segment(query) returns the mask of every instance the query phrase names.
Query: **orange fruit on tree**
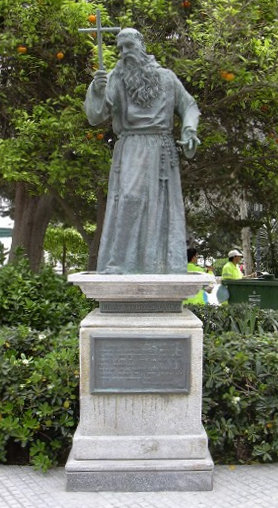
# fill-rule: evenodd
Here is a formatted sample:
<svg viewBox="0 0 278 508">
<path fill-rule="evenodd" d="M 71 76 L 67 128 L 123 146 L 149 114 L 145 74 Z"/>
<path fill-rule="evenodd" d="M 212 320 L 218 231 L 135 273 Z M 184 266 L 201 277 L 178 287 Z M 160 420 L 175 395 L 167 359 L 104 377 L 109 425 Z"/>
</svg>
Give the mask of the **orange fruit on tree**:
<svg viewBox="0 0 278 508">
<path fill-rule="evenodd" d="M 225 78 L 227 81 L 231 81 L 235 79 L 235 74 L 231 72 L 228 72 Z"/>
<path fill-rule="evenodd" d="M 184 0 L 186 1 L 183 1 L 181 5 L 185 8 L 189 8 L 191 6 L 191 2 L 188 0 Z"/>
<path fill-rule="evenodd" d="M 224 79 L 228 81 L 231 81 L 235 79 L 235 75 L 234 73 L 223 70 L 220 71 L 220 76 Z"/>
<path fill-rule="evenodd" d="M 104 138 L 104 134 L 102 133 L 98 133 L 96 137 L 97 137 L 98 140 L 102 140 Z"/>
<path fill-rule="evenodd" d="M 93 133 L 89 131 L 86 135 L 86 138 L 89 140 L 93 138 Z"/>
<path fill-rule="evenodd" d="M 23 45 L 19 45 L 17 48 L 17 52 L 20 54 L 26 54 L 27 52 L 27 47 Z"/>
<path fill-rule="evenodd" d="M 64 57 L 64 53 L 61 51 L 60 51 L 56 53 L 56 57 L 58 60 L 62 60 Z"/>
<path fill-rule="evenodd" d="M 220 76 L 224 79 L 226 79 L 228 72 L 224 70 L 221 70 L 220 72 Z"/>
<path fill-rule="evenodd" d="M 96 15 L 92 14 L 88 16 L 88 21 L 92 23 L 95 23 L 96 21 Z"/>
</svg>

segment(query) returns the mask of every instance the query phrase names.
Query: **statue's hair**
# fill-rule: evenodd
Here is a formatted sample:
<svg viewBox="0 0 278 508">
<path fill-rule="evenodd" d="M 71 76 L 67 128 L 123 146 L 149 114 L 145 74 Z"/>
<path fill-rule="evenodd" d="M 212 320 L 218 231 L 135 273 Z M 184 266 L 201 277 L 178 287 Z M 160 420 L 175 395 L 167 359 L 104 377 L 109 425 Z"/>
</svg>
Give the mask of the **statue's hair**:
<svg viewBox="0 0 278 508">
<path fill-rule="evenodd" d="M 140 44 L 145 51 L 145 47 L 143 35 L 137 30 L 133 28 L 125 28 L 120 31 L 117 36 L 117 41 L 121 38 L 125 37 L 126 38 L 130 38 L 140 42 Z"/>
</svg>

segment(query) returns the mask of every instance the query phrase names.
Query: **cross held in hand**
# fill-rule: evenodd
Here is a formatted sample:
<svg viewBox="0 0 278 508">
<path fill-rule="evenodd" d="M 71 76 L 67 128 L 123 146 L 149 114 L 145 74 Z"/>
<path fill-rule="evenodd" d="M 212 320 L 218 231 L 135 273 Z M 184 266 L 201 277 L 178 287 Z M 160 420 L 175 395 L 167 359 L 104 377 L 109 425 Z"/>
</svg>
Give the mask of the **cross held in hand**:
<svg viewBox="0 0 278 508">
<path fill-rule="evenodd" d="M 102 32 L 119 32 L 121 29 L 121 27 L 102 27 L 101 22 L 101 15 L 100 10 L 96 10 L 96 27 L 86 28 L 82 28 L 78 29 L 78 32 L 96 32 L 97 34 L 98 51 L 99 69 L 102 70 L 104 69 L 103 63 L 102 50 Z"/>
</svg>

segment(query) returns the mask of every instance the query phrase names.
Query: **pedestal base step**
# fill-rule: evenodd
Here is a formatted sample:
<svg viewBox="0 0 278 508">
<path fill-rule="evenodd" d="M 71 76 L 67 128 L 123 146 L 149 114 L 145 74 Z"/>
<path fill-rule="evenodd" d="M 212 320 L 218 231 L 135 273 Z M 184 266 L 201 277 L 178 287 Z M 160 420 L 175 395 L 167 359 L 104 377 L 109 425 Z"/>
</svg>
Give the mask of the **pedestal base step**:
<svg viewBox="0 0 278 508">
<path fill-rule="evenodd" d="M 118 460 L 113 461 L 107 460 L 86 460 L 78 461 L 73 459 L 71 454 L 66 465 L 66 487 L 68 491 L 90 491 L 94 492 L 101 491 L 141 492 L 148 491 L 208 491 L 213 489 L 213 462 L 209 454 L 206 459 L 182 460 Z"/>
</svg>

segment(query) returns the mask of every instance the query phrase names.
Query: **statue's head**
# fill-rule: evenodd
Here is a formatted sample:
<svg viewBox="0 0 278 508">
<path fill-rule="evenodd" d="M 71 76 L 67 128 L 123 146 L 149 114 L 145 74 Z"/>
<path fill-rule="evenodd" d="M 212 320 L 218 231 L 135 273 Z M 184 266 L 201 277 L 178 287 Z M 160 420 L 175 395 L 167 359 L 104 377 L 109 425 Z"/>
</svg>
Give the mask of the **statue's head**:
<svg viewBox="0 0 278 508">
<path fill-rule="evenodd" d="M 117 36 L 117 46 L 120 52 L 121 58 L 124 60 L 129 58 L 138 59 L 139 55 L 145 54 L 145 48 L 144 41 L 143 37 L 141 33 L 135 29 L 131 28 L 126 28 L 121 30 Z"/>
<path fill-rule="evenodd" d="M 133 28 L 125 28 L 120 31 L 117 36 L 117 45 L 121 44 L 122 41 L 126 41 L 129 40 L 134 41 L 136 45 L 140 46 L 141 48 L 145 50 L 144 39 L 142 34 L 137 30 Z"/>
<path fill-rule="evenodd" d="M 140 32 L 132 28 L 125 28 L 118 33 L 117 40 L 117 46 L 119 50 L 121 58 L 116 67 L 116 71 L 123 80 L 127 93 L 131 101 L 143 107 L 150 107 L 154 99 L 158 97 L 161 93 L 160 79 L 157 68 L 158 67 L 153 56 L 146 53 L 143 36 Z"/>
</svg>

